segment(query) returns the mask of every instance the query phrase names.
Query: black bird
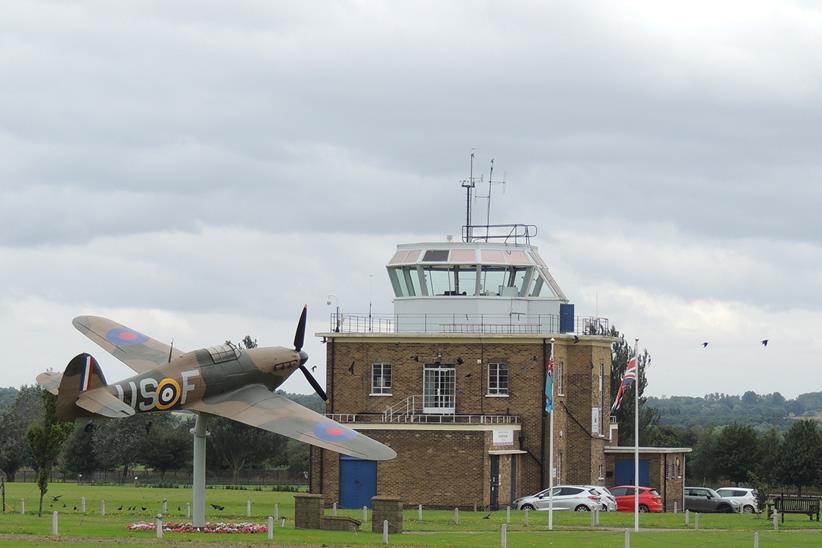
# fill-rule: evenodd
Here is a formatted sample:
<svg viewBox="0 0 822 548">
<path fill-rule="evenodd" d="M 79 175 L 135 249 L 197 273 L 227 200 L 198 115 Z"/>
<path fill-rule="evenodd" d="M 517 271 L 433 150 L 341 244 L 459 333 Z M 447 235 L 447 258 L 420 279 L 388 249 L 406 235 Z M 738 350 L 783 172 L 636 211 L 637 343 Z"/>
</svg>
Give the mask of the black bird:
<svg viewBox="0 0 822 548">
<path fill-rule="evenodd" d="M 709 343 L 707 342 L 703 342 L 702 344 L 703 348 L 706 348 L 707 347 Z"/>
<path fill-rule="evenodd" d="M 483 516 L 482 520 L 483 519 L 490 519 L 490 517 L 492 513 L 493 512 L 489 512 L 487 515 Z"/>
<path fill-rule="evenodd" d="M 311 368 L 312 372 L 315 372 L 317 368 L 316 364 L 315 366 L 312 366 Z"/>
<path fill-rule="evenodd" d="M 74 511 L 77 511 L 77 507 L 75 505 L 73 508 Z"/>
<path fill-rule="evenodd" d="M 141 508 L 143 511 L 147 510 L 147 507 L 143 507 L 145 506 L 141 507 Z"/>
<path fill-rule="evenodd" d="M 226 507 L 216 504 L 211 504 L 211 506 L 213 509 L 222 511 Z"/>
<path fill-rule="evenodd" d="M 177 508 L 178 513 L 179 512 L 181 511 L 181 507 L 179 505 Z"/>
<path fill-rule="evenodd" d="M 767 339 L 763 339 L 761 342 L 761 344 L 765 347 L 767 347 L 769 340 Z"/>
<path fill-rule="evenodd" d="M 118 511 L 122 511 L 123 510 L 123 506 L 119 506 L 117 509 Z"/>
<path fill-rule="evenodd" d="M 579 343 L 580 339 L 579 338 L 577 335 L 574 335 L 574 344 L 575 344 Z"/>
<path fill-rule="evenodd" d="M 58 502 L 62 495 L 54 495 L 56 496 L 52 496 L 52 501 L 56 502 L 57 500 Z"/>
</svg>

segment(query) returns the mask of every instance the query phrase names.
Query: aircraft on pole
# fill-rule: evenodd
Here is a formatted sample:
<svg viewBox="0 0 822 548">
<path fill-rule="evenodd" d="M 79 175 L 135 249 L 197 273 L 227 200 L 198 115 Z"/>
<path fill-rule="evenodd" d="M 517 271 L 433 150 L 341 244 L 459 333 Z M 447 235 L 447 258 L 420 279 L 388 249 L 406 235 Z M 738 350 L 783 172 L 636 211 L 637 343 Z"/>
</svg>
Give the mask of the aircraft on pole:
<svg viewBox="0 0 822 548">
<path fill-rule="evenodd" d="M 64 422 L 85 417 L 125 418 L 138 413 L 184 411 L 217 415 L 343 454 L 369 460 L 388 460 L 397 456 L 394 450 L 362 434 L 273 392 L 298 368 L 321 397 L 327 399 L 325 393 L 305 366 L 309 356 L 303 349 L 307 309 L 303 308 L 295 335 L 294 348 L 272 347 L 245 349 L 230 343 L 184 352 L 106 318 L 94 316 L 79 316 L 73 320 L 73 325 L 95 343 L 137 372 L 136 376 L 108 385 L 98 363 L 90 354 L 82 353 L 71 360 L 64 373 L 44 372 L 37 376 L 38 385 L 57 396 L 57 418 Z"/>
</svg>

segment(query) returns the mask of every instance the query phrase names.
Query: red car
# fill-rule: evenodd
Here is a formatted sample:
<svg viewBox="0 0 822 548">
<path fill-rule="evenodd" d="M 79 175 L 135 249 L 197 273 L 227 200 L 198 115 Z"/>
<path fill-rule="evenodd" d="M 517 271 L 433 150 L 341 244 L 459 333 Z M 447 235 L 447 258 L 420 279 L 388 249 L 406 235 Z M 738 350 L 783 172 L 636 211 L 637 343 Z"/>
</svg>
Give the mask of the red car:
<svg viewBox="0 0 822 548">
<path fill-rule="evenodd" d="M 648 487 L 639 487 L 639 508 L 640 512 L 663 512 L 663 507 L 662 500 L 659 494 L 655 489 Z M 617 486 L 609 489 L 612 494 L 615 498 L 617 503 L 617 511 L 628 511 L 632 512 L 634 509 L 634 486 Z"/>
</svg>

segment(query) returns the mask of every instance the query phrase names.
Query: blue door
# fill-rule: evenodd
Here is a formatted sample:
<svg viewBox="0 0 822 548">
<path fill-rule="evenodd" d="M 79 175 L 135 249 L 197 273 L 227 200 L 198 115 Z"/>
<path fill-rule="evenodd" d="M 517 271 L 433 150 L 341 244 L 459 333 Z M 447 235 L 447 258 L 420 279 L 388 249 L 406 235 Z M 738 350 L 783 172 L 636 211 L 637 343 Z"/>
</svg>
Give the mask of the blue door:
<svg viewBox="0 0 822 548">
<path fill-rule="evenodd" d="M 340 508 L 361 508 L 365 506 L 372 508 L 372 497 L 376 496 L 377 484 L 376 479 L 377 465 L 376 461 L 364 460 L 348 456 L 340 455 Z"/>
<path fill-rule="evenodd" d="M 632 457 L 631 459 L 617 459 L 615 463 L 615 485 L 634 485 L 634 461 Z M 649 486 L 649 461 L 646 459 L 639 459 L 639 468 L 640 486 Z"/>
</svg>

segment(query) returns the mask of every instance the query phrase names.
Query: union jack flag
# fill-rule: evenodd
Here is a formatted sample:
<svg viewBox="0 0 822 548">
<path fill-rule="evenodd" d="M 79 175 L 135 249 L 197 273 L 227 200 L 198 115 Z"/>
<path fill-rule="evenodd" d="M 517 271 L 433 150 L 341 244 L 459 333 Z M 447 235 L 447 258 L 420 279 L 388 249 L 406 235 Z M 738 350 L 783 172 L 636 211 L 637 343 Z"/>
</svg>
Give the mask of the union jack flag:
<svg viewBox="0 0 822 548">
<path fill-rule="evenodd" d="M 615 414 L 621 406 L 626 388 L 630 387 L 637 378 L 637 357 L 632 357 L 628 362 L 626 369 L 621 381 L 620 386 L 611 408 L 611 414 Z"/>
</svg>

